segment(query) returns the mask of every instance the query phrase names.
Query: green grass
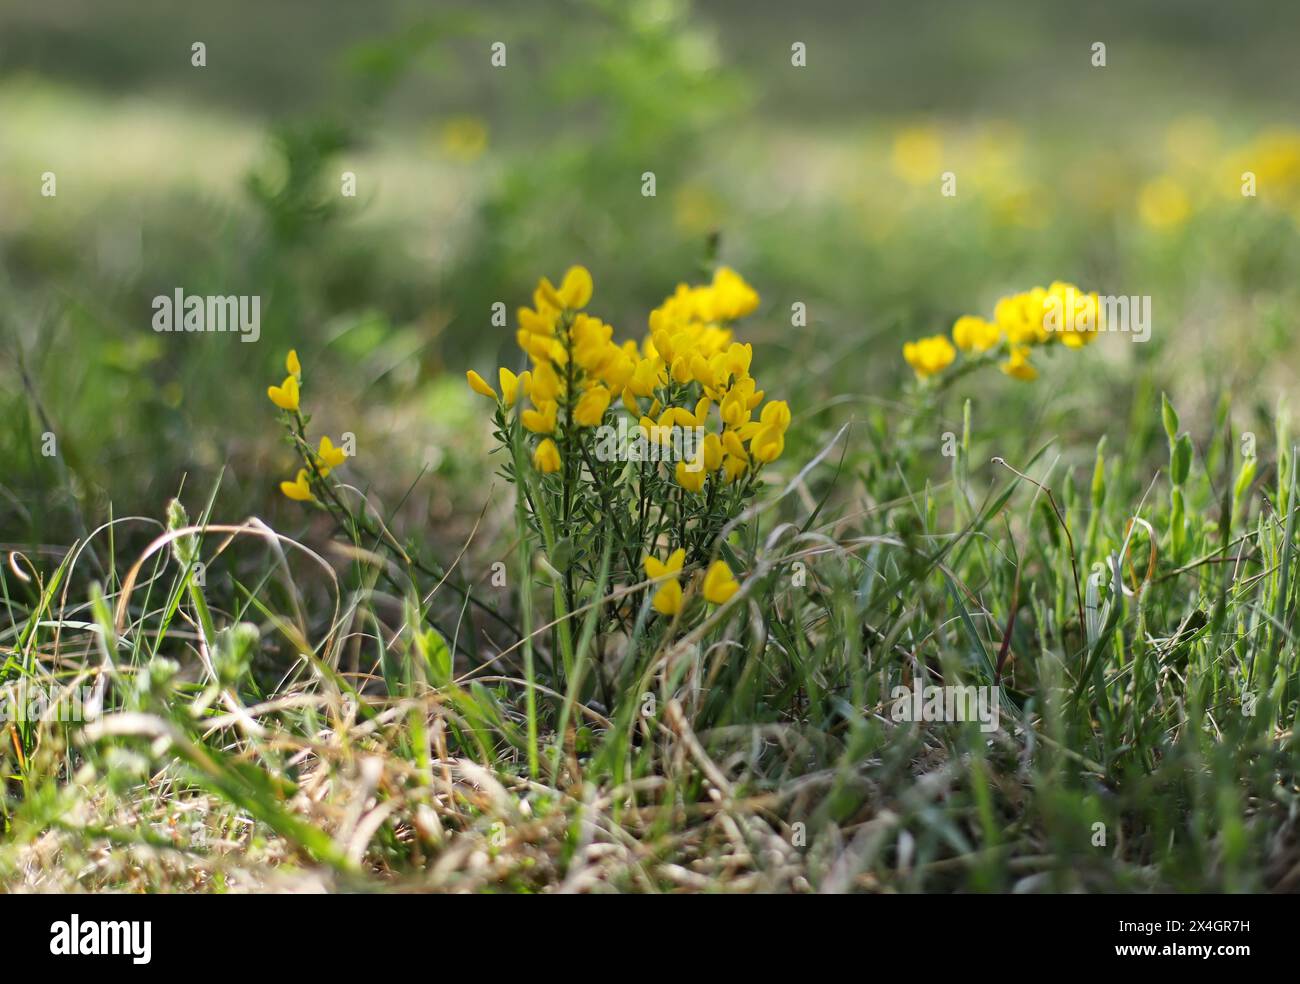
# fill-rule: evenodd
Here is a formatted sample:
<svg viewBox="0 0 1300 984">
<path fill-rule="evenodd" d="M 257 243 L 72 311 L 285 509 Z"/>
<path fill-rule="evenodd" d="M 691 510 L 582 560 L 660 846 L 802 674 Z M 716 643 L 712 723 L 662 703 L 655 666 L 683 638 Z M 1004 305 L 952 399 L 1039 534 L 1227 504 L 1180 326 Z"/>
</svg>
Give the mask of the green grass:
<svg viewBox="0 0 1300 984">
<path fill-rule="evenodd" d="M 1121 452 L 1101 453 L 1092 486 L 1059 465 L 1052 445 L 1012 468 L 990 463 L 976 426 L 963 440 L 949 476 L 903 496 L 853 465 L 862 437 L 847 431 L 800 483 L 824 496 L 856 481 L 867 509 L 855 518 L 768 493 L 762 534 L 733 538 L 746 570 L 742 592 L 716 616 L 687 633 L 650 616 L 646 599 L 631 636 L 605 608 L 620 601 L 596 588 L 575 600 L 579 658 L 612 681 L 613 704 L 578 698 L 548 631 L 545 576 L 516 557 L 522 587 L 496 602 L 534 621 L 531 637 L 453 661 L 448 639 L 472 635 L 471 608 L 452 604 L 443 618 L 416 567 L 395 574 L 367 541 L 334 564 L 260 526 L 171 517 L 171 531 L 136 558 L 113 557 L 107 529 L 61 563 L 10 563 L 2 573 L 8 678 L 33 685 L 103 684 L 103 708 L 89 724 L 19 722 L 7 732 L 4 878 L 10 887 L 272 887 L 282 882 L 488 890 L 614 889 L 632 891 L 1263 890 L 1291 885 L 1297 877 L 1287 838 L 1295 797 L 1297 688 L 1294 453 L 1258 461 L 1255 481 L 1238 482 L 1242 464 L 1227 430 L 1202 442 L 1183 479 L 1183 532 L 1172 523 L 1168 478 L 1132 474 L 1147 442 L 1167 441 L 1156 406 L 1150 428 Z M 920 675 L 930 682 L 1000 686 L 1002 725 L 897 723 L 889 712 L 892 689 Z M 1127 542 L 1123 596 L 1093 565 L 1114 563 Z M 104 587 L 82 591 L 92 549 L 105 558 Z M 921 448 L 896 459 L 900 474 L 931 468 Z M 184 575 L 195 557 L 207 563 L 206 589 Z"/>
</svg>

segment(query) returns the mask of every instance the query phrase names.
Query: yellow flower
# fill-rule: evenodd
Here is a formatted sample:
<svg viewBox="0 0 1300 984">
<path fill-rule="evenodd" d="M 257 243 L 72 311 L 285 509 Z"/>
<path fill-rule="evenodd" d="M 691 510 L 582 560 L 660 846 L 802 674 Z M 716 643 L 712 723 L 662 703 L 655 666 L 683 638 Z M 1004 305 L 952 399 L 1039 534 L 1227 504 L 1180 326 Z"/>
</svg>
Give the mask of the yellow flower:
<svg viewBox="0 0 1300 984">
<path fill-rule="evenodd" d="M 558 289 L 557 294 L 563 308 L 573 310 L 584 309 L 589 302 L 593 292 L 593 283 L 591 273 L 584 266 L 573 266 L 567 270 Z"/>
<path fill-rule="evenodd" d="M 1048 289 L 1049 320 L 1054 334 L 1067 347 L 1075 349 L 1081 348 L 1096 338 L 1100 325 L 1100 299 L 1096 293 L 1086 294 L 1071 284 L 1055 281 Z"/>
<path fill-rule="evenodd" d="M 1002 371 L 1008 375 L 1023 381 L 1032 381 L 1038 377 L 1037 369 L 1028 362 L 1029 350 L 1026 346 L 1013 346 L 1010 351 L 1008 360 L 1001 364 Z"/>
<path fill-rule="evenodd" d="M 336 447 L 328 436 L 322 436 L 319 445 L 317 456 L 318 467 L 322 476 L 329 474 L 331 470 L 340 466 L 346 461 L 346 455 L 342 448 Z"/>
<path fill-rule="evenodd" d="M 743 462 L 748 460 L 748 454 L 745 449 L 740 436 L 734 430 L 726 430 L 722 436 L 722 443 L 724 448 L 727 453 Z"/>
<path fill-rule="evenodd" d="M 521 329 L 526 333 L 540 335 L 543 339 L 554 336 L 559 312 L 552 309 L 547 309 L 543 311 L 536 311 L 522 306 L 517 313 Z"/>
<path fill-rule="evenodd" d="M 1152 229 L 1163 230 L 1175 228 L 1182 225 L 1190 215 L 1191 207 L 1186 191 L 1180 182 L 1169 176 L 1160 176 L 1143 186 L 1138 195 L 1138 212 L 1142 222 Z"/>
<path fill-rule="evenodd" d="M 299 469 L 294 481 L 281 481 L 280 486 L 281 492 L 290 499 L 296 501 L 309 501 L 314 498 L 309 483 L 307 469 Z"/>
<path fill-rule="evenodd" d="M 917 126 L 902 130 L 894 138 L 891 157 L 891 161 L 894 172 L 910 184 L 920 186 L 938 178 L 942 160 L 943 146 L 939 131 L 932 126 Z"/>
<path fill-rule="evenodd" d="M 635 370 L 635 363 L 632 357 L 615 346 L 608 359 L 604 362 L 599 371 L 600 378 L 613 390 L 623 391 L 632 378 Z"/>
<path fill-rule="evenodd" d="M 527 371 L 517 376 L 509 369 L 505 367 L 500 367 L 498 373 L 499 382 L 501 387 L 502 399 L 505 406 L 511 407 L 515 404 L 517 396 L 521 393 L 528 396 L 531 379 L 531 374 Z"/>
<path fill-rule="evenodd" d="M 536 409 L 525 409 L 520 416 L 520 421 L 526 429 L 532 432 L 546 434 L 552 433 L 555 429 L 557 421 L 558 405 L 553 401 L 542 401 Z"/>
<path fill-rule="evenodd" d="M 270 399 L 277 407 L 290 412 L 299 410 L 300 393 L 298 380 L 295 376 L 291 375 L 286 377 L 280 386 L 269 386 L 267 392 Z"/>
<path fill-rule="evenodd" d="M 682 608 L 683 595 L 680 583 L 675 579 L 664 584 L 655 594 L 652 603 L 654 609 L 662 614 L 670 616 L 677 614 Z"/>
<path fill-rule="evenodd" d="M 533 458 L 534 464 L 542 473 L 553 473 L 561 469 L 561 461 L 558 447 L 552 439 L 546 438 L 537 446 Z"/>
<path fill-rule="evenodd" d="M 687 491 L 697 494 L 702 491 L 708 473 L 701 460 L 688 463 L 684 461 L 677 461 L 675 468 L 675 476 L 678 484 Z"/>
<path fill-rule="evenodd" d="M 788 405 L 785 401 L 772 401 L 765 405 L 759 419 L 763 425 L 774 427 L 782 433 L 787 429 L 791 419 L 791 415 Z"/>
<path fill-rule="evenodd" d="M 739 589 L 740 585 L 735 579 L 728 565 L 722 560 L 717 560 L 709 568 L 705 576 L 703 584 L 703 595 L 706 600 L 714 604 L 725 604 Z"/>
<path fill-rule="evenodd" d="M 721 466 L 724 454 L 722 442 L 719 436 L 714 433 L 708 433 L 702 443 L 701 452 L 705 470 L 712 472 L 717 471 Z"/>
<path fill-rule="evenodd" d="M 446 155 L 454 159 L 465 162 L 472 162 L 482 155 L 487 146 L 488 134 L 486 126 L 480 118 L 472 116 L 462 116 L 447 120 L 441 128 L 440 137 L 441 148 Z"/>
<path fill-rule="evenodd" d="M 638 362 L 628 383 L 628 387 L 634 396 L 643 397 L 650 397 L 659 382 L 658 376 L 661 364 L 657 358 L 645 358 Z"/>
<path fill-rule="evenodd" d="M 300 362 L 295 350 L 291 349 L 288 354 L 286 360 L 286 368 L 288 373 L 296 378 L 301 379 L 302 372 Z"/>
<path fill-rule="evenodd" d="M 490 398 L 494 400 L 499 399 L 497 393 L 476 371 L 468 370 L 466 376 L 469 385 L 472 390 L 477 393 Z"/>
<path fill-rule="evenodd" d="M 904 358 L 912 367 L 919 378 L 925 378 L 939 373 L 954 361 L 957 351 L 944 335 L 936 335 L 905 343 L 903 350 Z"/>
<path fill-rule="evenodd" d="M 551 365 L 544 362 L 538 364 L 532 375 L 531 389 L 530 394 L 535 403 L 555 401 L 558 397 L 562 390 L 561 381 Z"/>
<path fill-rule="evenodd" d="M 684 564 L 685 550 L 679 547 L 669 557 L 666 562 L 661 562 L 655 557 L 647 555 L 643 562 L 648 577 L 657 581 L 664 578 L 672 578 L 661 585 L 651 601 L 656 611 L 666 615 L 673 615 L 680 611 L 682 603 L 682 591 L 677 578 Z"/>
<path fill-rule="evenodd" d="M 727 454 L 724 458 L 722 467 L 727 483 L 729 484 L 734 482 L 744 475 L 748 467 L 747 459 L 736 456 L 732 454 Z"/>
<path fill-rule="evenodd" d="M 719 405 L 719 413 L 721 418 L 726 425 L 733 428 L 741 426 L 751 418 L 751 409 L 748 404 L 748 400 L 740 387 L 734 387 L 723 399 Z"/>
<path fill-rule="evenodd" d="M 784 435 L 778 427 L 768 424 L 761 427 L 751 440 L 750 445 L 750 454 L 754 460 L 763 463 L 775 461 L 782 453 L 784 449 Z"/>
<path fill-rule="evenodd" d="M 602 385 L 597 385 L 589 389 L 583 394 L 574 408 L 573 415 L 574 422 L 581 427 L 591 427 L 599 424 L 611 401 L 611 392 Z"/>
<path fill-rule="evenodd" d="M 988 321 L 981 317 L 967 315 L 957 319 L 952 328 L 952 337 L 958 348 L 964 351 L 984 352 L 998 344 L 1001 337 L 1001 331 L 997 324 Z"/>
<path fill-rule="evenodd" d="M 1000 299 L 995 307 L 994 319 L 1012 345 L 1044 344 L 1052 340 L 1052 334 L 1047 328 L 1046 323 L 1048 294 L 1043 288 L 1039 287 L 1032 290 Z"/>
<path fill-rule="evenodd" d="M 733 270 L 724 266 L 717 269 L 714 275 L 710 299 L 712 303 L 709 320 L 730 321 L 743 317 L 756 309 L 760 301 L 759 295 Z"/>
</svg>

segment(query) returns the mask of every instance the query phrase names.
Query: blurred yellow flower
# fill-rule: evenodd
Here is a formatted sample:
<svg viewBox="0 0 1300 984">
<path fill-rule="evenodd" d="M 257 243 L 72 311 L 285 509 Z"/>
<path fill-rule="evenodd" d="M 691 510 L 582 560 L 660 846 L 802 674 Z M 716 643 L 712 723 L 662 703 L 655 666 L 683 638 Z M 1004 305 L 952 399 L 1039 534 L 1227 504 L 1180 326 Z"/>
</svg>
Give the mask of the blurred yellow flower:
<svg viewBox="0 0 1300 984">
<path fill-rule="evenodd" d="M 1036 287 L 1031 290 L 999 299 L 994 310 L 994 320 L 1012 345 L 1041 344 L 1051 341 L 1051 335 L 1045 324 L 1047 293 L 1042 287 Z"/>
<path fill-rule="evenodd" d="M 443 125 L 440 132 L 440 144 L 443 152 L 449 157 L 464 162 L 471 162 L 478 159 L 486 150 L 488 139 L 488 130 L 482 119 L 472 116 L 462 116 L 447 120 Z"/>
<path fill-rule="evenodd" d="M 957 319 L 952 328 L 952 337 L 958 348 L 964 351 L 984 352 L 997 345 L 1001 339 L 1001 330 L 998 325 L 978 316 L 965 315 Z"/>
<path fill-rule="evenodd" d="M 1029 351 L 1028 347 L 1016 345 L 1012 347 L 1009 353 L 1009 358 L 1001 364 L 1002 371 L 1008 375 L 1023 381 L 1031 381 L 1037 378 L 1038 373 L 1036 368 L 1028 362 Z"/>
<path fill-rule="evenodd" d="M 1148 182 L 1140 190 L 1138 198 L 1138 211 L 1141 221 L 1150 228 L 1157 230 L 1168 230 L 1176 228 L 1186 222 L 1191 213 L 1191 204 L 1186 191 L 1181 182 L 1169 175 L 1163 175 Z"/>
<path fill-rule="evenodd" d="M 499 399 L 496 392 L 475 370 L 467 370 L 466 375 L 467 381 L 471 389 L 476 393 L 490 398 L 494 400 Z"/>
<path fill-rule="evenodd" d="M 558 404 L 554 401 L 543 401 L 535 408 L 525 409 L 520 415 L 520 421 L 526 429 L 534 433 L 547 434 L 553 433 L 556 427 L 558 419 Z"/>
<path fill-rule="evenodd" d="M 566 272 L 557 293 L 563 309 L 574 310 L 579 310 L 586 307 L 593 295 L 593 281 L 590 272 L 584 266 L 572 266 Z"/>
<path fill-rule="evenodd" d="M 704 597 L 708 602 L 721 605 L 726 603 L 739 589 L 740 585 L 735 579 L 728 565 L 722 560 L 717 560 L 709 568 L 704 579 L 702 592 Z"/>
<path fill-rule="evenodd" d="M 925 185 L 938 178 L 942 165 L 943 143 L 938 129 L 932 126 L 916 126 L 901 130 L 894 137 L 891 158 L 894 173 L 908 183 L 916 186 Z"/>
<path fill-rule="evenodd" d="M 612 393 L 602 385 L 597 384 L 582 394 L 573 410 L 573 422 L 580 427 L 594 427 L 600 423 L 611 401 Z"/>
<path fill-rule="evenodd" d="M 295 349 L 290 349 L 286 358 L 286 368 L 288 373 L 296 378 L 301 379 L 302 372 L 300 363 Z"/>
<path fill-rule="evenodd" d="M 940 372 L 951 364 L 956 356 L 956 351 L 945 335 L 936 335 L 905 343 L 903 350 L 904 357 L 919 378 L 926 378 Z"/>
</svg>

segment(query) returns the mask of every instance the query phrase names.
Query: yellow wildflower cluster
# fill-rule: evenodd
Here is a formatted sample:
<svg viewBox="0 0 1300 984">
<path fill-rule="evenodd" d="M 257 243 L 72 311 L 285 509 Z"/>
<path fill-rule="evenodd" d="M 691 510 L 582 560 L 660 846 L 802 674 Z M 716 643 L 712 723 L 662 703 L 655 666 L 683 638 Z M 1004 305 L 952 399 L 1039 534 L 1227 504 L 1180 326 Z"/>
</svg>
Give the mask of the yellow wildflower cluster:
<svg viewBox="0 0 1300 984">
<path fill-rule="evenodd" d="M 903 356 L 921 380 L 940 374 L 954 364 L 960 351 L 970 357 L 1001 357 L 1001 371 L 1015 378 L 1028 381 L 1037 378 L 1038 370 L 1030 361 L 1030 353 L 1059 341 L 1065 347 L 1078 350 L 1093 341 L 1102 327 L 1102 311 L 1098 294 L 1084 292 L 1069 283 L 1055 282 L 1046 288 L 1036 287 L 1029 291 L 1003 297 L 996 303 L 992 319 L 969 315 L 960 316 L 953 325 L 951 342 L 946 335 L 935 335 L 904 343 Z"/>
<path fill-rule="evenodd" d="M 679 578 L 685 558 L 685 549 L 679 548 L 670 554 L 666 562 L 649 555 L 644 558 L 644 566 L 647 576 L 659 585 L 652 599 L 654 609 L 664 615 L 675 615 L 683 608 L 684 595 Z M 719 559 L 710 566 L 703 579 L 702 593 L 706 601 L 718 605 L 724 604 L 738 591 L 740 586 L 726 562 Z"/>
<path fill-rule="evenodd" d="M 285 496 L 296 501 L 311 501 L 315 499 L 312 486 L 312 471 L 321 479 L 329 475 L 331 471 L 344 463 L 347 455 L 342 448 L 335 446 L 329 437 L 322 435 L 317 451 L 308 458 L 311 468 L 299 468 L 293 481 L 281 481 L 279 488 Z M 269 386 L 267 392 L 271 403 L 292 416 L 294 430 L 300 440 L 304 440 L 305 423 L 300 408 L 302 369 L 296 350 L 290 350 L 286 359 L 286 370 L 288 374 L 281 384 Z"/>
<path fill-rule="evenodd" d="M 753 419 L 765 395 L 750 374 L 752 347 L 734 340 L 730 323 L 752 312 L 760 302 L 757 293 L 735 271 L 720 267 L 709 285 L 691 287 L 683 284 L 648 316 L 649 332 L 640 345 L 633 340 L 614 342 L 612 327 L 584 310 L 594 292 L 591 275 L 584 267 L 568 269 L 558 288 L 543 277 L 533 295 L 534 307 L 519 309 L 516 339 L 533 367 L 517 376 L 507 368 L 499 369 L 501 396 L 476 372 L 466 372 L 470 388 L 510 409 L 522 394 L 530 400 L 517 417 L 525 430 L 539 436 L 531 460 L 542 473 L 559 472 L 564 464 L 555 436 L 607 423 L 616 399 L 637 422 L 645 439 L 669 443 L 675 428 L 706 428 L 693 460 L 676 462 L 675 477 L 681 488 L 701 494 L 710 475 L 718 472 L 726 485 L 738 480 L 754 466 L 774 461 L 782 454 L 791 412 L 784 401 L 769 401 Z M 708 430 L 716 408 L 716 430 Z"/>
<path fill-rule="evenodd" d="M 594 292 L 590 272 L 572 267 L 556 285 L 544 277 L 534 291 L 532 306 L 519 309 L 516 341 L 529 360 L 525 372 L 498 369 L 499 390 L 473 370 L 466 373 L 470 389 L 496 402 L 496 436 L 513 451 L 506 476 L 524 489 L 539 533 L 560 555 L 559 567 L 589 571 L 606 541 L 617 567 L 610 577 L 628 584 L 641 581 L 641 569 L 654 582 L 652 607 L 662 615 L 677 615 L 690 595 L 681 579 L 686 565 L 708 563 L 727 524 L 742 511 L 762 467 L 781 457 L 792 415 L 785 401 L 768 400 L 751 373 L 752 347 L 735 339 L 733 324 L 759 307 L 758 293 L 734 270 L 720 267 L 707 285 L 680 286 L 648 315 L 647 332 L 641 340 L 616 341 L 613 328 L 586 310 Z M 740 588 L 726 562 L 714 558 L 702 576 L 698 592 L 710 603 L 723 604 Z M 518 472 L 530 463 L 539 481 Z"/>
</svg>

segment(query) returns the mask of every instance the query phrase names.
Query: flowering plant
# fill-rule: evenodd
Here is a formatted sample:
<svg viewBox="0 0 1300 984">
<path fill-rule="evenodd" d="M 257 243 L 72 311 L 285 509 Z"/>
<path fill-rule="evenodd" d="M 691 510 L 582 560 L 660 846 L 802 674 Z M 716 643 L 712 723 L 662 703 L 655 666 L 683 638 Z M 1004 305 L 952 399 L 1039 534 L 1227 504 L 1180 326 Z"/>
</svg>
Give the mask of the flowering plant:
<svg viewBox="0 0 1300 984">
<path fill-rule="evenodd" d="M 494 401 L 495 438 L 510 453 L 502 474 L 519 489 L 522 512 L 563 586 L 556 599 L 563 611 L 573 612 L 583 585 L 595 586 L 599 596 L 610 583 L 634 591 L 648 577 L 652 610 L 667 618 L 680 615 L 697 593 L 706 603 L 723 604 L 738 590 L 722 535 L 754 493 L 763 467 L 782 455 L 791 412 L 784 401 L 768 400 L 751 375 L 752 347 L 735 339 L 733 324 L 759 306 L 759 296 L 735 271 L 720 267 L 708 285 L 681 286 L 649 315 L 645 339 L 615 342 L 612 327 L 586 311 L 594 290 L 591 275 L 584 267 L 572 267 L 556 286 L 542 277 L 530 306 L 519 309 L 516 339 L 530 366 L 517 375 L 507 367 L 498 369 L 499 392 L 473 370 L 466 374 L 472 390 Z M 697 592 L 681 583 L 687 568 L 705 569 Z"/>
<path fill-rule="evenodd" d="M 622 602 L 639 593 L 646 604 L 613 603 L 606 613 L 630 633 L 657 615 L 668 626 L 711 605 L 726 605 L 742 588 L 732 569 L 740 566 L 733 545 L 745 506 L 755 493 L 764 468 L 782 455 L 791 414 L 785 401 L 767 400 L 751 374 L 752 347 L 734 339 L 734 324 L 758 306 L 759 295 L 734 271 L 720 267 L 708 285 L 681 286 L 650 314 L 643 341 L 614 342 L 613 328 L 586 310 L 594 289 L 588 270 L 573 266 L 556 286 L 543 277 L 533 295 L 533 306 L 519 309 L 516 338 L 527 368 L 497 370 L 497 389 L 472 369 L 466 375 L 472 391 L 493 400 L 493 432 L 505 459 L 500 473 L 515 487 L 520 534 L 540 542 L 555 589 L 554 651 L 571 691 L 582 685 L 583 658 L 595 621 L 584 623 L 584 641 L 575 644 L 569 620 L 583 609 L 606 611 L 607 593 Z M 307 437 L 309 421 L 300 404 L 304 374 L 296 352 L 289 352 L 284 382 L 267 388 L 302 463 L 294 478 L 279 484 L 285 497 L 326 510 L 358 542 L 392 548 L 410 569 L 445 580 L 442 572 L 396 542 L 380 520 L 348 505 L 333 472 L 347 461 L 344 451 L 324 435 L 316 446 Z M 532 617 L 530 592 L 521 591 L 525 671 L 532 680 Z M 465 599 L 513 629 L 496 609 L 462 587 Z M 531 578 L 528 548 L 519 550 L 521 576 Z"/>
<path fill-rule="evenodd" d="M 1085 293 L 1069 283 L 1054 282 L 1047 288 L 1038 287 L 998 299 L 991 321 L 979 316 L 963 315 L 953 324 L 951 342 L 946 335 L 929 336 L 905 343 L 902 354 L 922 382 L 936 376 L 943 382 L 999 358 L 1002 372 L 1024 382 L 1037 379 L 1038 369 L 1030 361 L 1031 354 L 1058 341 L 1066 348 L 1079 349 L 1090 343 L 1103 328 L 1099 296 L 1095 293 Z M 957 364 L 958 350 L 965 356 Z"/>
</svg>

